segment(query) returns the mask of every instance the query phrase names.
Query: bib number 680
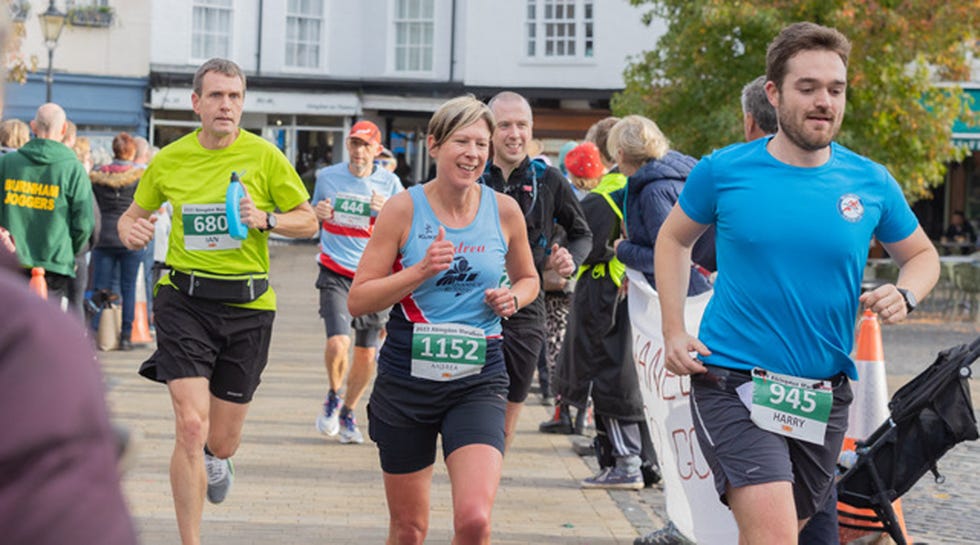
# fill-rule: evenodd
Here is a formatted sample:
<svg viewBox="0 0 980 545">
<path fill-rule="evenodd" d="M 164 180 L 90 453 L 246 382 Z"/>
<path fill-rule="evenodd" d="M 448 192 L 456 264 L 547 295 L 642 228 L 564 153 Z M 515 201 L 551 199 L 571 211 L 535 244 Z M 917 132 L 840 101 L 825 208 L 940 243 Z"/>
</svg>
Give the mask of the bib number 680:
<svg viewBox="0 0 980 545">
<path fill-rule="evenodd" d="M 228 224 L 226 216 L 222 215 L 207 215 L 203 216 L 199 215 L 194 217 L 193 222 L 194 231 L 199 233 L 203 232 L 207 233 L 222 232 L 228 232 Z"/>
</svg>

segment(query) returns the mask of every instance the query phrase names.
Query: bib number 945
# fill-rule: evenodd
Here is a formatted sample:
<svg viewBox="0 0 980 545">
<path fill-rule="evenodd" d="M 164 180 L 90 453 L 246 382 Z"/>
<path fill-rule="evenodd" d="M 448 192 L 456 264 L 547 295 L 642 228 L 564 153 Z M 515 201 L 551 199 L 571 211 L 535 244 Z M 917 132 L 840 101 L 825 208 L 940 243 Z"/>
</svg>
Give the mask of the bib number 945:
<svg viewBox="0 0 980 545">
<path fill-rule="evenodd" d="M 769 404 L 773 406 L 779 406 L 785 404 L 804 414 L 813 413 L 817 406 L 816 401 L 816 392 L 809 390 L 801 390 L 797 388 L 788 388 L 782 384 L 773 382 L 769 383 Z"/>
<path fill-rule="evenodd" d="M 833 393 L 829 380 L 815 380 L 769 372 L 760 368 L 752 370 L 752 381 L 738 388 L 751 388 L 751 392 L 745 392 L 751 414 L 752 421 L 762 429 L 788 437 L 817 444 L 823 444 L 826 429 L 833 403 Z"/>
</svg>

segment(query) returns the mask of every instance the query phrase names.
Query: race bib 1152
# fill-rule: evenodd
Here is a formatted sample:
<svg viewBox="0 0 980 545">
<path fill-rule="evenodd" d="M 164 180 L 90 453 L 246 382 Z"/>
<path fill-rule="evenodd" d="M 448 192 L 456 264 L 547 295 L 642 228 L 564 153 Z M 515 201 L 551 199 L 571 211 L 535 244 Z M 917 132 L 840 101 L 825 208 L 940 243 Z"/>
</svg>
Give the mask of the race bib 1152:
<svg viewBox="0 0 980 545">
<path fill-rule="evenodd" d="M 471 375 L 480 373 L 485 363 L 487 343 L 483 330 L 460 324 L 428 324 L 416 323 L 413 330 L 411 372 L 412 376 L 431 380 L 448 381 Z"/>
</svg>

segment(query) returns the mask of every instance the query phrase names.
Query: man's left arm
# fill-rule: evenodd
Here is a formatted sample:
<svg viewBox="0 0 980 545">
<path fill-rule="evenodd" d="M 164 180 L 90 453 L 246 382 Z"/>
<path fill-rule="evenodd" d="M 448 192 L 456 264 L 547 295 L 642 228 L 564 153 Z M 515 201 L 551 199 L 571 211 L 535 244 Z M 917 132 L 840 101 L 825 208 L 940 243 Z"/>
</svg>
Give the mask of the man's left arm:
<svg viewBox="0 0 980 545">
<path fill-rule="evenodd" d="M 312 238 L 317 232 L 318 225 L 315 212 L 309 202 L 304 199 L 296 206 L 284 212 L 267 212 L 257 207 L 246 189 L 245 193 L 240 202 L 240 210 L 241 220 L 248 228 L 274 232 L 280 235 L 293 238 Z M 275 226 L 270 229 L 270 216 L 274 217 Z"/>
<path fill-rule="evenodd" d="M 592 249 L 592 240 L 593 234 L 590 229 L 581 206 L 570 185 L 560 174 L 556 169 L 549 168 L 549 173 L 557 178 L 555 185 L 555 209 L 554 216 L 558 224 L 563 227 L 567 235 L 567 249 L 571 255 L 576 269 L 582 264 Z"/>
<path fill-rule="evenodd" d="M 893 323 L 903 320 L 907 315 L 906 299 L 899 290 L 907 290 L 918 302 L 926 297 L 938 281 L 940 270 L 938 253 L 920 225 L 911 235 L 899 241 L 891 243 L 883 243 L 884 248 L 900 268 L 898 279 L 894 284 L 885 284 L 861 296 L 860 301 L 864 306 L 877 313 L 884 323 Z"/>
<path fill-rule="evenodd" d="M 267 192 L 261 199 L 270 201 L 265 206 L 278 207 L 283 212 L 266 212 L 255 205 L 247 189 L 240 203 L 241 221 L 250 228 L 267 230 L 283 236 L 295 238 L 311 238 L 317 234 L 318 224 L 315 211 L 309 201 L 309 194 L 295 170 L 282 153 L 277 149 L 272 152 L 270 159 L 265 165 L 261 174 Z M 269 218 L 274 216 L 275 226 L 270 229 Z"/>
<path fill-rule="evenodd" d="M 275 228 L 271 229 L 271 231 L 286 237 L 298 238 L 310 238 L 317 234 L 317 223 L 316 216 L 312 207 L 309 202 L 304 201 L 294 208 L 288 211 L 280 213 L 272 213 L 276 217 L 277 223 Z M 268 217 L 264 215 L 261 219 L 264 228 L 268 227 Z"/>
</svg>

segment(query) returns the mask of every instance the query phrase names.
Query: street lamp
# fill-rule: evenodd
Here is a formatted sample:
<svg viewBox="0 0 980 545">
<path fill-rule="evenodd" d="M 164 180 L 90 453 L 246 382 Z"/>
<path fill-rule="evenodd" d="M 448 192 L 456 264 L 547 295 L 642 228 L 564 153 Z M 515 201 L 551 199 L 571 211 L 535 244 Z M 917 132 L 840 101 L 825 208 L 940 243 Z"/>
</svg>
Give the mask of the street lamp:
<svg viewBox="0 0 980 545">
<path fill-rule="evenodd" d="M 51 102 L 53 77 L 52 71 L 53 65 L 53 53 L 65 24 L 67 16 L 67 14 L 60 11 L 55 7 L 55 0 L 50 0 L 48 9 L 43 13 L 39 15 L 39 19 L 44 39 L 45 45 L 48 50 L 48 64 L 46 78 L 46 102 Z"/>
</svg>

